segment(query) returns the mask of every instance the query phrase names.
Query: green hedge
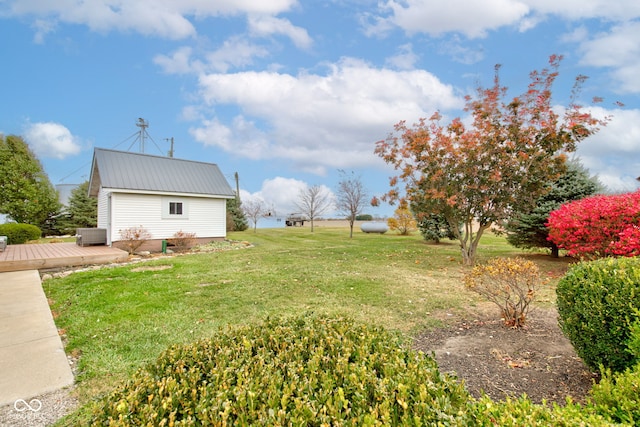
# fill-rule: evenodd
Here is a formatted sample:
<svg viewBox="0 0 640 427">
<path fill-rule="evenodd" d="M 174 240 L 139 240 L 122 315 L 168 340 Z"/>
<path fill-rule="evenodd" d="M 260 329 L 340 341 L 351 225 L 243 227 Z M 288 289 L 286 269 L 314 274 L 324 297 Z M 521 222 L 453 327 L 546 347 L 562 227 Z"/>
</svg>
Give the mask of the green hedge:
<svg viewBox="0 0 640 427">
<path fill-rule="evenodd" d="M 583 262 L 572 266 L 564 277 L 559 281 L 556 292 L 560 326 L 573 345 L 577 353 L 587 365 L 596 370 L 601 366 L 619 372 L 638 363 L 638 355 L 629 350 L 632 325 L 639 320 L 638 313 L 640 306 L 640 258 L 607 258 L 589 262 Z"/>
<path fill-rule="evenodd" d="M 489 398 L 473 399 L 454 378 L 440 374 L 433 359 L 421 353 L 403 349 L 398 337 L 375 327 L 359 325 L 350 320 L 303 316 L 288 320 L 267 320 L 260 324 L 221 331 L 211 339 L 169 348 L 154 363 L 139 371 L 125 384 L 97 403 L 79 419 L 63 425 L 125 426 L 154 425 L 199 426 L 204 425 L 319 426 L 590 426 L 637 425 L 640 415 L 640 366 L 621 374 L 606 373 L 583 405 L 568 400 L 565 406 L 534 404 L 525 396 L 496 403 Z"/>
<path fill-rule="evenodd" d="M 591 391 L 591 399 L 598 413 L 610 419 L 614 422 L 630 425 L 640 425 L 640 363 L 633 368 L 627 369 L 624 373 L 611 374 L 611 371 L 605 371 L 602 379 Z"/>
<path fill-rule="evenodd" d="M 595 427 L 621 425 L 613 423 L 607 415 L 607 408 L 602 408 L 602 414 L 597 412 L 592 405 L 580 405 L 569 400 L 564 406 L 555 405 L 533 404 L 525 395 L 517 399 L 507 399 L 502 402 L 495 402 L 486 396 L 469 406 L 469 410 L 458 425 L 474 426 L 511 427 L 536 426 L 544 427 L 551 426 L 557 427 L 562 426 L 572 426 Z"/>
<path fill-rule="evenodd" d="M 36 226 L 28 224 L 7 223 L 5 224 L 0 224 L 0 235 L 7 236 L 7 244 L 22 244 L 32 240 L 36 240 L 40 238 L 42 234 L 41 230 Z"/>
<path fill-rule="evenodd" d="M 290 320 L 268 320 L 261 324 L 223 331 L 212 338 L 189 345 L 175 345 L 161 355 L 155 363 L 137 372 L 130 381 L 107 397 L 94 413 L 92 425 L 126 426 L 131 425 L 178 425 L 185 426 L 208 425 L 292 425 L 309 426 L 332 425 L 354 426 L 373 425 L 385 426 L 456 425 L 458 417 L 464 413 L 470 397 L 463 387 L 452 378 L 440 373 L 434 360 L 425 354 L 401 349 L 398 338 L 378 328 L 355 324 L 351 320 L 308 317 L 302 317 Z"/>
</svg>

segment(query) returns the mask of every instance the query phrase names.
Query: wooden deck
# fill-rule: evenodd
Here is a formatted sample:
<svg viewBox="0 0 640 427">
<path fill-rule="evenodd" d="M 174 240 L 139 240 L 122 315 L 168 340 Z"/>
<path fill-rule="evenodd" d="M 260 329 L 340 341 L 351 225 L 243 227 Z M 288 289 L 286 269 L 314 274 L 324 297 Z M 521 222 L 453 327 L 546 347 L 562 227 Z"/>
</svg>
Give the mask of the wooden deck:
<svg viewBox="0 0 640 427">
<path fill-rule="evenodd" d="M 27 270 L 36 270 L 98 264 L 104 264 L 122 262 L 128 260 L 128 252 L 107 246 L 93 246 L 81 247 L 73 243 L 48 243 L 46 244 L 34 244 L 8 245 L 4 251 L 0 251 L 0 272 L 5 272 Z"/>
</svg>

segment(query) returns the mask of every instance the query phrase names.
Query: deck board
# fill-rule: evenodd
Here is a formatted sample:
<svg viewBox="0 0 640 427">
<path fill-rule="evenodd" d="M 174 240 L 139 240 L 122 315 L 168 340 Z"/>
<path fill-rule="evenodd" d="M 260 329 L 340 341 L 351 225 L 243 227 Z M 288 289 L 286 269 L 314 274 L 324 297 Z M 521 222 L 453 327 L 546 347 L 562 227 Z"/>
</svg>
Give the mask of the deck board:
<svg viewBox="0 0 640 427">
<path fill-rule="evenodd" d="M 74 243 L 47 243 L 45 244 L 32 244 L 8 245 L 4 251 L 0 251 L 0 272 L 19 271 L 37 269 L 46 269 L 86 265 L 125 262 L 128 258 L 128 252 L 107 246 L 79 246 Z"/>
</svg>

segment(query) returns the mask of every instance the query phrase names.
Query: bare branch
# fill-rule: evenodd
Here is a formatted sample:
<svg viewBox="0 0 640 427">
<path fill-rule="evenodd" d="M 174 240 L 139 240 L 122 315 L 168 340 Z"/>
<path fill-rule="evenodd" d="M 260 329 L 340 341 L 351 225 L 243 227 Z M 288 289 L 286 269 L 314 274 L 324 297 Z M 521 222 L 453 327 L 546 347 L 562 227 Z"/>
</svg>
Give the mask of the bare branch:
<svg viewBox="0 0 640 427">
<path fill-rule="evenodd" d="M 300 212 L 308 217 L 311 223 L 311 231 L 314 232 L 314 220 L 333 206 L 333 196 L 327 188 L 318 185 L 314 185 L 300 191 L 296 205 Z"/>
<path fill-rule="evenodd" d="M 336 197 L 336 207 L 338 211 L 346 215 L 350 225 L 350 237 L 353 238 L 353 227 L 356 217 L 362 210 L 366 206 L 368 198 L 368 194 L 359 176 L 355 176 L 352 171 L 348 176 L 344 171 L 340 171 L 342 178 L 338 185 Z"/>
</svg>

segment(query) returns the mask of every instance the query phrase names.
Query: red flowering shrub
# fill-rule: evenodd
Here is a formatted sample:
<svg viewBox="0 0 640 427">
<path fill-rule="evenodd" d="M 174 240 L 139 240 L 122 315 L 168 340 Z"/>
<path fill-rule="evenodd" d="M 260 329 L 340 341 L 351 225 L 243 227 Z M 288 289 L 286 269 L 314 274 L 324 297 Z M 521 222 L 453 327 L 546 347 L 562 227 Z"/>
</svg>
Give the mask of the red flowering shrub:
<svg viewBox="0 0 640 427">
<path fill-rule="evenodd" d="M 590 259 L 609 256 L 621 256 L 628 257 L 640 255 L 640 191 L 637 192 L 613 195 L 600 195 L 586 198 L 562 205 L 558 210 L 551 212 L 547 224 L 549 231 L 549 239 L 559 247 L 567 250 L 569 255 Z"/>
</svg>

